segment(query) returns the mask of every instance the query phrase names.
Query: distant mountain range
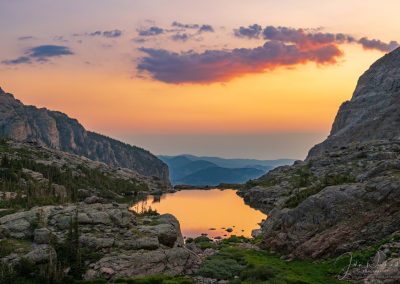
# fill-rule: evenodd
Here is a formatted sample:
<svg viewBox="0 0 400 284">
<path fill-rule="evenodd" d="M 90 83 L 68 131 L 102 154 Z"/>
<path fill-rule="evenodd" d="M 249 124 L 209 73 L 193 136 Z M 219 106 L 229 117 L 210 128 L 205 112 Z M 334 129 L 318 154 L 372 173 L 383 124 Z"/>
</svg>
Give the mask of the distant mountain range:
<svg viewBox="0 0 400 284">
<path fill-rule="evenodd" d="M 170 179 L 173 185 L 181 184 L 195 186 L 215 186 L 221 183 L 243 183 L 251 179 L 258 178 L 270 170 L 278 166 L 291 164 L 295 161 L 290 159 L 268 160 L 244 159 L 227 159 L 216 157 L 200 157 L 192 155 L 167 156 L 163 155 L 158 157 L 169 166 L 170 174 Z"/>
</svg>

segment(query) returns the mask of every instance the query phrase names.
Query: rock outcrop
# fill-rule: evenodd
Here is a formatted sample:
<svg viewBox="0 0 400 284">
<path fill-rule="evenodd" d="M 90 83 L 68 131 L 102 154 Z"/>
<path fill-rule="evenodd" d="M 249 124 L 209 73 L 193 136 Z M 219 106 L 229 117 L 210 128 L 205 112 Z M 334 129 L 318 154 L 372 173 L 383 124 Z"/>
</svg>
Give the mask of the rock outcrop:
<svg viewBox="0 0 400 284">
<path fill-rule="evenodd" d="M 142 175 L 158 177 L 167 186 L 169 186 L 168 171 L 168 166 L 149 152 L 138 147 L 132 146 L 96 133 L 88 131 L 75 119 L 70 118 L 66 114 L 59 112 L 25 105 L 9 93 L 6 93 L 0 88 L 0 137 L 7 137 L 19 141 L 37 142 L 41 145 L 78 155 L 84 156 L 95 161 L 100 161 L 112 166 L 133 169 Z"/>
<path fill-rule="evenodd" d="M 364 247 L 375 243 L 400 229 L 400 152 L 400 141 L 396 142 L 381 141 L 357 144 L 310 159 L 305 162 L 298 162 L 294 165 L 276 169 L 267 174 L 264 178 L 257 181 L 259 185 L 249 189 L 243 190 L 239 193 L 247 203 L 267 213 L 268 217 L 263 223 L 262 227 L 265 247 L 284 253 L 303 258 L 317 258 L 333 256 Z"/>
<path fill-rule="evenodd" d="M 352 143 L 364 142 L 376 140 L 389 139 L 399 140 L 400 138 L 400 64 L 400 47 L 375 62 L 360 78 L 357 85 L 351 100 L 343 103 L 338 112 L 332 127 L 329 137 L 323 142 L 312 148 L 309 153 L 309 157 L 314 157 L 330 150 Z"/>
<path fill-rule="evenodd" d="M 132 201 L 135 196 L 144 194 L 159 193 L 166 190 L 165 183 L 158 178 L 142 175 L 134 170 L 126 168 L 117 168 L 98 161 L 93 161 L 87 158 L 43 146 L 36 143 L 19 142 L 12 140 L 0 140 L 0 201 L 14 199 L 18 202 L 25 203 L 27 199 L 32 199 L 32 206 L 43 204 L 60 204 L 77 200 L 81 201 L 87 199 L 94 204 L 102 200 L 117 201 Z M 6 207 L 6 204 L 1 204 Z"/>
<path fill-rule="evenodd" d="M 197 256 L 185 247 L 181 233 L 179 223 L 175 217 L 169 214 L 153 216 L 137 216 L 128 210 L 127 205 L 115 204 L 93 204 L 79 203 L 60 206 L 53 206 L 37 207 L 30 210 L 8 215 L 0 218 L 0 244 L 11 247 L 9 253 L 0 257 L 0 262 L 15 265 L 23 260 L 27 260 L 34 265 L 62 262 L 60 253 L 63 247 L 69 247 L 71 242 L 69 234 L 73 228 L 78 228 L 77 235 L 81 252 L 81 257 L 84 262 L 84 279 L 96 279 L 101 278 L 110 280 L 119 278 L 159 274 L 175 275 L 190 274 L 198 261 Z M 63 268 L 68 272 L 68 267 Z"/>
<path fill-rule="evenodd" d="M 378 243 L 400 229 L 400 52 L 399 48 L 376 62 L 360 79 L 352 100 L 341 106 L 330 135 L 327 140 L 313 148 L 305 161 L 297 161 L 291 166 L 280 167 L 271 171 L 260 179 L 251 181 L 239 193 L 247 203 L 265 212 L 269 217 L 262 223 L 263 247 L 294 257 L 315 259 L 335 256 Z"/>
</svg>

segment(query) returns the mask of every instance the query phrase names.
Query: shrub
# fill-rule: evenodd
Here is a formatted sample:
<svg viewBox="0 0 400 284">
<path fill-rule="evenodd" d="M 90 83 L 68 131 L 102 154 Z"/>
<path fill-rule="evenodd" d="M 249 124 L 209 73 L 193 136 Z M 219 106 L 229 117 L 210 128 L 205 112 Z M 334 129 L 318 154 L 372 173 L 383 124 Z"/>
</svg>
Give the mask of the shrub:
<svg viewBox="0 0 400 284">
<path fill-rule="evenodd" d="M 276 276 L 276 272 L 270 266 L 264 265 L 260 265 L 262 266 L 251 266 L 244 270 L 240 273 L 240 279 L 243 280 L 264 281 L 268 280 L 275 277 Z"/>
<path fill-rule="evenodd" d="M 204 277 L 216 279 L 221 279 L 226 280 L 233 279 L 234 277 L 239 275 L 241 271 L 244 267 L 237 262 L 236 260 L 228 258 L 229 259 L 225 259 L 221 257 L 214 257 L 216 258 L 211 258 L 205 261 L 201 268 L 199 269 L 198 274 Z"/>
<path fill-rule="evenodd" d="M 194 241 L 196 244 L 206 242 L 212 242 L 212 240 L 206 236 L 198 236 L 200 237 L 196 237 L 194 240 Z"/>
<path fill-rule="evenodd" d="M 228 238 L 222 240 L 222 244 L 226 244 L 225 245 L 229 244 L 240 243 L 244 243 L 249 242 L 249 239 L 243 236 L 239 236 L 233 235 Z"/>
<path fill-rule="evenodd" d="M 124 283 L 129 284 L 192 284 L 193 282 L 187 278 L 183 277 L 177 277 L 160 275 L 158 276 L 150 276 L 131 279 L 118 279 L 114 282 L 116 283 L 120 283 L 120 284 Z"/>
</svg>

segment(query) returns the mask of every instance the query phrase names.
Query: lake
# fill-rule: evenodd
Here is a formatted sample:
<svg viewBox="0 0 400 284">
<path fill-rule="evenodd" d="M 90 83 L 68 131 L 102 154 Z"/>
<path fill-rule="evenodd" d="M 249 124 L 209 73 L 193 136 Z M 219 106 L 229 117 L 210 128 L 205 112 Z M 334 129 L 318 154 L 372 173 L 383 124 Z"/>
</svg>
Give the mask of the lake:
<svg viewBox="0 0 400 284">
<path fill-rule="evenodd" d="M 143 206 L 146 208 L 151 208 L 161 214 L 168 213 L 173 214 L 180 222 L 182 233 L 184 237 L 196 237 L 206 233 L 211 238 L 220 237 L 225 238 L 234 235 L 250 237 L 252 229 L 260 229 L 259 223 L 268 216 L 261 212 L 250 207 L 244 203 L 243 199 L 238 196 L 235 190 L 230 189 L 220 190 L 215 188 L 210 190 L 184 190 L 173 193 L 168 193 L 161 196 L 149 196 L 143 201 L 135 205 L 130 209 L 137 210 Z M 226 232 L 227 227 L 234 230 L 231 232 Z"/>
</svg>

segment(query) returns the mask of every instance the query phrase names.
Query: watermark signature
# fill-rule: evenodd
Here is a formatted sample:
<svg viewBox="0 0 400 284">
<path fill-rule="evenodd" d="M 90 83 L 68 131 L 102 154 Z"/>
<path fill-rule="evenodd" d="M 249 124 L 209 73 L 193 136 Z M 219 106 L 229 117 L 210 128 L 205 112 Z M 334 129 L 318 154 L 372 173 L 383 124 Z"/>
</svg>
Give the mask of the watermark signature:
<svg viewBox="0 0 400 284">
<path fill-rule="evenodd" d="M 372 274 L 376 275 L 380 280 L 400 280 L 400 258 L 395 258 L 387 260 L 383 253 L 377 253 L 372 262 L 368 262 L 367 264 L 360 263 L 355 260 L 352 253 L 348 252 L 339 256 L 335 261 L 335 265 L 342 257 L 349 257 L 349 261 L 348 265 L 344 268 L 338 279 L 341 280 L 351 279 L 355 277 L 358 278 L 364 278 Z"/>
</svg>

